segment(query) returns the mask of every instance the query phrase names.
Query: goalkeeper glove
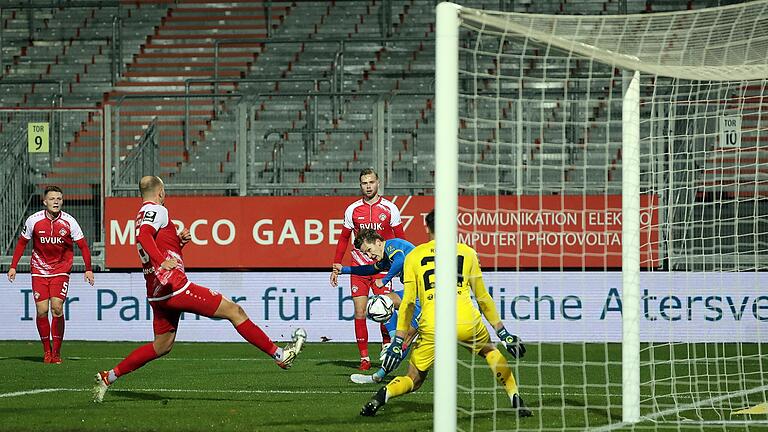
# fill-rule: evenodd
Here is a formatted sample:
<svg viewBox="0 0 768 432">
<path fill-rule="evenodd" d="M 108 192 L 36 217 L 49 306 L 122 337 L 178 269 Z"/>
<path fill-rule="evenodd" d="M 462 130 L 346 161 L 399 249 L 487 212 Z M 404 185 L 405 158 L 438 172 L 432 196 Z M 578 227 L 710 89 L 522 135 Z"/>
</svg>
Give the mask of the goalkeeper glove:
<svg viewBox="0 0 768 432">
<path fill-rule="evenodd" d="M 402 360 L 402 347 L 404 340 L 401 336 L 396 336 L 392 341 L 384 356 L 382 360 L 382 367 L 388 374 L 397 368 Z"/>
<path fill-rule="evenodd" d="M 505 348 L 514 358 L 522 358 L 526 352 L 526 348 L 520 339 L 515 335 L 511 334 L 503 327 L 497 331 L 497 334 Z"/>
</svg>

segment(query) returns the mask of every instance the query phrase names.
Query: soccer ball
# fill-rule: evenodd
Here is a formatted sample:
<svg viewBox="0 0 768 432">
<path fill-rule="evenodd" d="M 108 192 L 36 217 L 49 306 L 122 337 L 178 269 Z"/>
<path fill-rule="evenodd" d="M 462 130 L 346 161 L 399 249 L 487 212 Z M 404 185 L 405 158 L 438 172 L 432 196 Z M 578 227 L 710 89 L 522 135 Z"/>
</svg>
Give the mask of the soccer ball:
<svg viewBox="0 0 768 432">
<path fill-rule="evenodd" d="M 302 328 L 297 328 L 293 331 L 292 336 L 292 340 L 295 344 L 299 339 L 302 339 L 306 340 L 307 336 L 307 335 L 306 331 Z"/>
<path fill-rule="evenodd" d="M 394 312 L 394 304 L 391 298 L 385 295 L 377 295 L 370 298 L 367 303 L 366 311 L 368 318 L 376 322 L 383 323 L 388 321 Z"/>
</svg>

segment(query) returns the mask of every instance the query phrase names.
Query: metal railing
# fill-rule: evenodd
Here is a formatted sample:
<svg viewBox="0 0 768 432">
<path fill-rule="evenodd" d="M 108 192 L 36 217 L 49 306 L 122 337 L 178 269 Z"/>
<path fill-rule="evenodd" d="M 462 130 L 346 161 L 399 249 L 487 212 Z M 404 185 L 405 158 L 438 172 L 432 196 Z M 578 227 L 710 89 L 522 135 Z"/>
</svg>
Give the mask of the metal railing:
<svg viewBox="0 0 768 432">
<path fill-rule="evenodd" d="M 241 78 L 237 79 L 199 78 L 191 78 L 185 80 L 184 96 L 193 96 L 190 92 L 192 84 L 199 83 L 209 83 L 214 85 L 214 95 L 206 95 L 214 100 L 214 110 L 218 112 L 218 99 L 221 94 L 217 90 L 218 84 L 223 82 L 239 84 L 255 83 L 253 84 L 264 83 L 289 84 L 292 83 L 312 83 L 313 92 L 306 93 L 307 97 L 321 89 L 320 83 L 328 83 L 331 88 L 333 83 L 330 79 L 309 77 L 296 77 L 292 78 Z M 191 143 L 190 140 L 191 135 L 190 128 L 191 124 L 190 119 L 190 102 L 189 97 L 185 97 L 184 126 L 184 142 L 185 150 L 189 151 Z M 224 92 L 224 95 L 231 95 Z M 255 94 L 260 96 L 260 93 Z M 247 97 L 247 94 L 242 95 Z"/>
<path fill-rule="evenodd" d="M 0 243 L 3 253 L 12 254 L 12 250 L 24 221 L 24 217 L 27 213 L 34 193 L 34 187 L 32 183 L 27 146 L 27 138 L 26 127 L 19 127 L 9 140 L 5 142 L 0 150 L 0 170 L 3 174 L 2 185 L 0 191 L 0 204 L 4 210 L 0 214 Z"/>
<path fill-rule="evenodd" d="M 214 70 L 213 78 L 215 82 L 219 82 L 219 69 L 220 53 L 221 47 L 228 45 L 235 45 L 248 43 L 270 45 L 290 44 L 293 45 L 298 44 L 302 45 L 309 44 L 336 44 L 337 48 L 333 60 L 331 67 L 331 85 L 332 91 L 343 93 L 345 76 L 344 65 L 344 54 L 348 46 L 357 44 L 411 42 L 425 42 L 420 38 L 391 38 L 356 38 L 352 40 L 343 38 L 299 39 L 256 38 L 242 39 L 218 39 L 214 41 L 214 52 L 213 56 Z M 340 100 L 334 100 L 334 118 L 338 118 L 341 113 L 341 105 Z M 218 84 L 214 84 L 214 93 L 218 93 Z M 233 80 L 222 80 L 225 82 L 229 82 Z"/>
<path fill-rule="evenodd" d="M 116 182 L 111 189 L 114 191 L 135 191 L 141 177 L 147 175 L 157 175 L 159 170 L 159 160 L 158 123 L 156 117 L 148 127 L 127 156 L 116 166 L 115 175 Z"/>
</svg>

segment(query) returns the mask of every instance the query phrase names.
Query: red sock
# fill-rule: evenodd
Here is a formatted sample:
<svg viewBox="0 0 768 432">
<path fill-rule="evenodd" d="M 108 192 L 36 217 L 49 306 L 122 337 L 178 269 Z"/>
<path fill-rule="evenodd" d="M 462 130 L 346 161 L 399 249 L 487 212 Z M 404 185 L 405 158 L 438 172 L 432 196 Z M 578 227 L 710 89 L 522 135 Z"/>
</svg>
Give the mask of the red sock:
<svg viewBox="0 0 768 432">
<path fill-rule="evenodd" d="M 152 343 L 148 343 L 139 347 L 132 352 L 113 369 L 117 377 L 121 376 L 129 373 L 141 367 L 147 363 L 157 358 L 158 358 Z"/>
<path fill-rule="evenodd" d="M 53 316 L 51 320 L 51 329 L 53 344 L 52 342 L 53 347 L 52 352 L 54 356 L 59 356 L 63 339 L 65 327 L 65 320 L 64 316 L 58 316 L 60 317 Z"/>
<path fill-rule="evenodd" d="M 380 329 L 382 337 L 382 343 L 386 344 L 391 342 L 391 339 L 388 331 L 384 323 L 380 323 Z"/>
<path fill-rule="evenodd" d="M 37 327 L 44 350 L 45 353 L 51 353 L 50 339 L 50 335 L 51 329 L 49 321 L 47 316 L 43 317 L 37 317 L 36 320 Z"/>
<path fill-rule="evenodd" d="M 264 332 L 255 324 L 249 319 L 235 327 L 238 333 L 247 341 L 269 355 L 273 357 L 278 348 Z"/>
<path fill-rule="evenodd" d="M 354 320 L 356 339 L 361 358 L 364 357 L 368 357 L 368 331 L 366 322 L 366 318 L 355 318 Z"/>
</svg>

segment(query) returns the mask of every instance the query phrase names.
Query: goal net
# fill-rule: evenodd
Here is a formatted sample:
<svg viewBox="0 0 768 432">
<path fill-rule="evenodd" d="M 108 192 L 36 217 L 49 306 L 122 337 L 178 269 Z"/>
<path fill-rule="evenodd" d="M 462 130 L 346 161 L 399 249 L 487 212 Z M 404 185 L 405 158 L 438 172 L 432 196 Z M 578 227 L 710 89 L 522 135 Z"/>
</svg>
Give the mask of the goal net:
<svg viewBox="0 0 768 432">
<path fill-rule="evenodd" d="M 442 4 L 437 9 L 436 116 L 437 299 L 436 430 L 558 430 L 613 429 L 635 424 L 643 430 L 670 429 L 757 430 L 768 426 L 768 146 L 768 0 L 676 13 L 611 16 L 555 16 L 495 12 Z M 450 344 L 452 275 L 456 272 L 453 244 L 457 239 L 477 249 L 486 280 L 507 329 L 524 340 L 529 352 L 519 361 L 507 355 L 532 418 L 518 419 L 503 388 L 496 384 L 482 359 L 439 345 Z"/>
</svg>

